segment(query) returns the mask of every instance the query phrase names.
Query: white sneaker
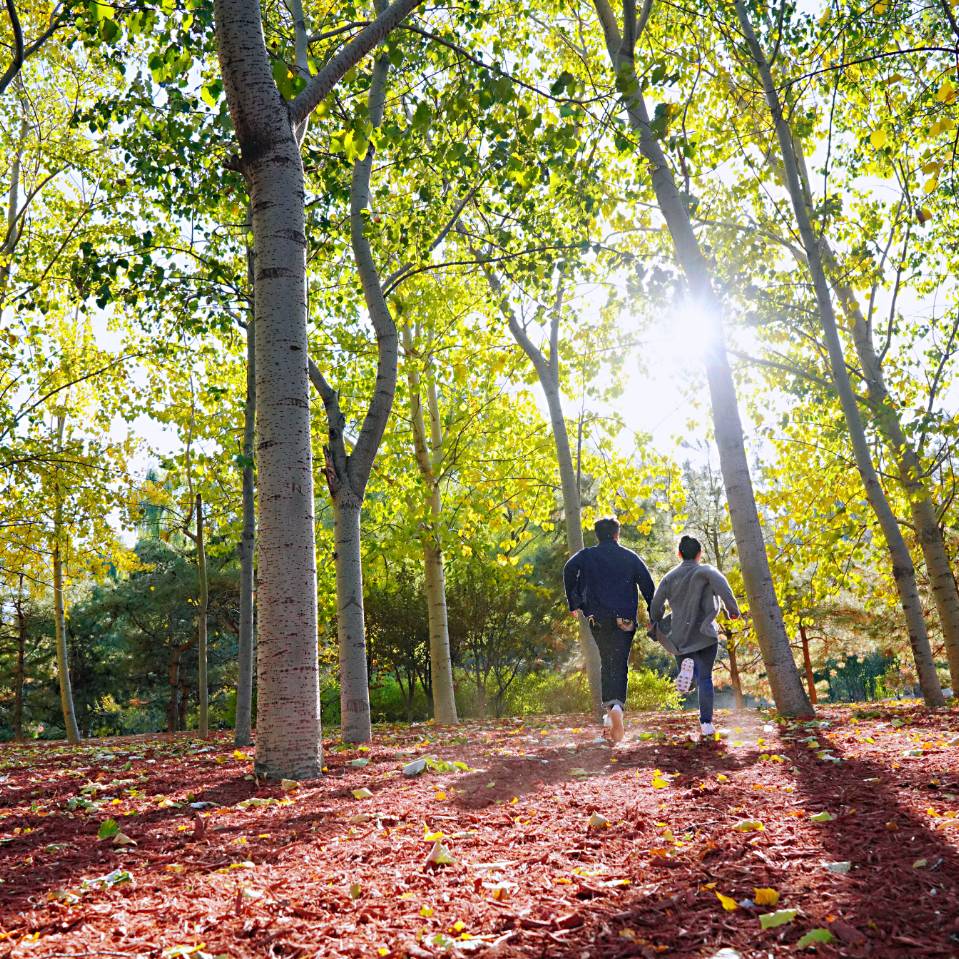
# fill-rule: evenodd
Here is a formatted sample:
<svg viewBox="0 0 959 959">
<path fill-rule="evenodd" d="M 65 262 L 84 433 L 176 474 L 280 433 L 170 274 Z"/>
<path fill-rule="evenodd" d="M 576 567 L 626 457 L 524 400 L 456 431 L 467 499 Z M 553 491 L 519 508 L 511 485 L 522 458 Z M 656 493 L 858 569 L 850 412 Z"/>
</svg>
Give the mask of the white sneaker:
<svg viewBox="0 0 959 959">
<path fill-rule="evenodd" d="M 684 694 L 689 692 L 691 688 L 695 665 L 692 658 L 686 658 L 681 661 L 680 669 L 675 681 L 677 691 Z"/>
<path fill-rule="evenodd" d="M 716 735 L 716 731 L 715 726 L 711 723 L 701 723 L 701 733 L 703 737 L 713 737 Z"/>
</svg>

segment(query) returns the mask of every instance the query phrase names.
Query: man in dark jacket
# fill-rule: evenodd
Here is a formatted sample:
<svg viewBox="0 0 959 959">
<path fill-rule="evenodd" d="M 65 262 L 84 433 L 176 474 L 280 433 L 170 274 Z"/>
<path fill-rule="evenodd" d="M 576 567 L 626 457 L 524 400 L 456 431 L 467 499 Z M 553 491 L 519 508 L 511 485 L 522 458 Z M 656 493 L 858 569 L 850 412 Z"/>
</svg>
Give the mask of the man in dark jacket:
<svg viewBox="0 0 959 959">
<path fill-rule="evenodd" d="M 569 608 L 573 614 L 586 616 L 600 653 L 602 696 L 607 712 L 604 735 L 615 743 L 621 741 L 625 734 L 624 711 L 627 695 L 628 659 L 637 624 L 639 593 L 648 607 L 653 597 L 654 585 L 647 567 L 636 553 L 619 545 L 619 522 L 613 518 L 599 519 L 594 527 L 598 544 L 579 551 L 568 561 L 564 569 L 564 582 Z"/>
</svg>

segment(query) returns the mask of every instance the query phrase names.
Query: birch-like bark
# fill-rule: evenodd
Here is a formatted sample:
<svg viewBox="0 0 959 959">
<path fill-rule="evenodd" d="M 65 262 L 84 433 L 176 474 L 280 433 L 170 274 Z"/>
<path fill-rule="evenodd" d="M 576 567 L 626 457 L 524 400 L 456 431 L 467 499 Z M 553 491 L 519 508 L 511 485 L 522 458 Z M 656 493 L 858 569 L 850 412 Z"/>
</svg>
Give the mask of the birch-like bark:
<svg viewBox="0 0 959 959">
<path fill-rule="evenodd" d="M 204 519 L 202 496 L 198 492 L 195 501 L 196 522 L 195 533 L 199 593 L 197 611 L 198 684 L 198 733 L 201 738 L 209 738 L 209 703 L 207 639 L 208 625 L 209 590 L 207 561 L 206 557 Z"/>
<path fill-rule="evenodd" d="M 424 574 L 428 614 L 432 696 L 435 721 L 445 725 L 458 723 L 453 682 L 449 635 L 445 572 L 440 525 L 442 514 L 442 497 L 440 485 L 444 455 L 444 440 L 435 383 L 428 384 L 428 403 L 431 429 L 428 438 L 423 410 L 421 379 L 413 357 L 413 338 L 408 325 L 402 332 L 407 365 L 407 378 L 410 396 L 411 418 L 415 457 L 423 482 L 429 517 L 421 526 L 421 539 L 424 556 Z"/>
<path fill-rule="evenodd" d="M 244 410 L 243 468 L 242 479 L 242 528 L 240 544 L 240 594 L 238 652 L 238 675 L 234 742 L 237 747 L 246 747 L 252 742 L 252 704 L 254 635 L 255 508 L 254 466 L 255 422 L 255 322 L 251 316 L 246 329 L 247 347 L 246 400 Z"/>
<path fill-rule="evenodd" d="M 868 501 L 876 517 L 885 541 L 908 632 L 920 686 L 925 703 L 930 708 L 940 708 L 944 702 L 933 659 L 911 557 L 900 528 L 875 469 L 858 404 L 849 377 L 837 324 L 819 238 L 814 228 L 802 186 L 797 158 L 800 151 L 785 117 L 769 64 L 754 32 L 743 0 L 736 0 L 737 15 L 753 60 L 758 70 L 766 100 L 774 125 L 782 158 L 786 187 L 791 200 L 816 297 L 819 316 L 829 357 L 833 385 L 843 411 L 855 459 Z"/>
<path fill-rule="evenodd" d="M 626 30 L 621 34 L 608 0 L 594 0 L 627 118 L 638 137 L 641 153 L 648 162 L 653 188 L 692 298 L 698 303 L 711 323 L 705 357 L 705 368 L 710 396 L 714 427 L 729 512 L 748 601 L 774 702 L 781 715 L 806 718 L 814 715 L 793 657 L 770 569 L 747 458 L 736 390 L 728 360 L 722 320 L 722 305 L 713 285 L 713 272 L 698 242 L 689 214 L 650 120 L 640 80 L 635 69 L 636 18 L 634 0 L 624 0 Z"/>
<path fill-rule="evenodd" d="M 64 726 L 68 742 L 75 745 L 80 743 L 81 739 L 76 717 L 69 666 L 69 656 L 66 637 L 66 630 L 62 554 L 61 550 L 65 535 L 63 524 L 63 507 L 59 481 L 55 479 L 54 492 L 54 519 L 52 561 L 55 641 L 59 689 Z M 65 419 L 62 414 L 58 418 L 58 447 L 62 447 Z"/>
<path fill-rule="evenodd" d="M 567 550 L 570 557 L 584 548 L 580 486 L 576 469 L 574 465 L 559 383 L 559 333 L 560 311 L 555 308 L 550 319 L 550 355 L 548 359 L 530 338 L 508 300 L 499 277 L 485 265 L 484 272 L 514 339 L 532 363 L 547 403 L 560 480 L 566 530 Z M 597 720 L 603 715 L 600 659 L 598 648 L 587 621 L 580 615 L 577 620 L 579 643 L 589 687 L 592 712 Z"/>
<path fill-rule="evenodd" d="M 870 410 L 876 425 L 893 455 L 897 469 L 899 482 L 908 499 L 914 528 L 926 564 L 929 581 L 943 636 L 953 690 L 959 690 L 959 592 L 930 486 L 918 452 L 903 428 L 898 404 L 887 387 L 880 357 L 875 348 L 872 324 L 863 314 L 854 290 L 841 277 L 836 258 L 828 243 L 822 237 L 820 241 L 824 260 L 829 276 L 852 327 L 852 337 L 866 384 Z M 807 204 L 810 199 L 802 177 Z"/>
<path fill-rule="evenodd" d="M 322 774 L 312 459 L 307 364 L 305 194 L 302 163 L 288 105 L 276 89 L 263 37 L 260 8 L 256 0 L 216 0 L 214 6 L 221 71 L 250 194 L 253 233 L 257 459 L 259 487 L 258 676 L 258 717 L 255 774 L 269 778 L 313 779 Z"/>
<path fill-rule="evenodd" d="M 23 119 L 20 126 L 20 134 L 16 151 L 13 155 L 11 164 L 10 183 L 7 196 L 6 229 L 3 242 L 0 246 L 0 309 L 2 309 L 5 294 L 10 281 L 12 269 L 12 258 L 20 238 L 22 226 L 19 216 L 19 195 L 23 146 L 28 129 L 27 121 Z"/>
</svg>

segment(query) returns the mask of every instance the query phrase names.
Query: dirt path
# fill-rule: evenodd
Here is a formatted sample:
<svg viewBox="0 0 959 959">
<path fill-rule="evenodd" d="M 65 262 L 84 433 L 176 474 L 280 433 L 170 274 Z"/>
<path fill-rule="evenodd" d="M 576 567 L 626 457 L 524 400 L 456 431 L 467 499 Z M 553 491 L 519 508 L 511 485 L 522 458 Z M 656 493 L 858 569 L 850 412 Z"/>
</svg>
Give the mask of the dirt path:
<svg viewBox="0 0 959 959">
<path fill-rule="evenodd" d="M 809 946 L 825 957 L 959 957 L 959 713 L 928 715 L 914 706 L 823 710 L 819 724 L 783 725 L 722 717 L 729 732 L 720 742 L 692 742 L 690 715 L 642 714 L 622 745 L 613 750 L 594 742 L 596 731 L 580 716 L 437 727 L 381 727 L 369 750 L 346 750 L 327 742 L 327 777 L 314 784 L 263 785 L 252 780 L 250 759 L 221 738 L 209 744 L 155 737 L 102 741 L 74 750 L 49 744 L 0 750 L 0 957 L 414 957 L 473 954 L 571 959 L 668 956 L 724 959 L 796 955 L 806 934 L 833 941 Z M 402 765 L 429 756 L 432 766 L 414 778 L 402 775 Z"/>
</svg>

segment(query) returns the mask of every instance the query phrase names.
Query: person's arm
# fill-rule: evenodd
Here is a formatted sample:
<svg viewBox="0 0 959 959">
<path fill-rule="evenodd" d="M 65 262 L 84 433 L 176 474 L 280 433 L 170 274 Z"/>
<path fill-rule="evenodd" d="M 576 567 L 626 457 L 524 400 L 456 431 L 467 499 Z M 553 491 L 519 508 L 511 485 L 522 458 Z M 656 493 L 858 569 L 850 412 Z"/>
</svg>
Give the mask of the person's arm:
<svg viewBox="0 0 959 959">
<path fill-rule="evenodd" d="M 646 565 L 641 558 L 637 556 L 637 566 L 635 576 L 635 582 L 649 610 L 653 600 L 654 594 L 654 584 L 650 573 Z"/>
<path fill-rule="evenodd" d="M 649 607 L 649 615 L 650 621 L 654 623 L 661 619 L 665 611 L 665 605 L 669 598 L 669 576 L 667 575 L 661 580 L 659 585 L 654 594 Z"/>
<path fill-rule="evenodd" d="M 730 618 L 734 620 L 740 618 L 741 612 L 737 601 L 725 576 L 717 570 L 711 570 L 711 584 Z"/>
<path fill-rule="evenodd" d="M 565 593 L 570 611 L 575 613 L 582 605 L 581 598 L 582 594 L 579 588 L 579 582 L 582 571 L 582 560 L 583 550 L 580 550 L 569 559 L 565 565 L 563 573 Z"/>
</svg>

